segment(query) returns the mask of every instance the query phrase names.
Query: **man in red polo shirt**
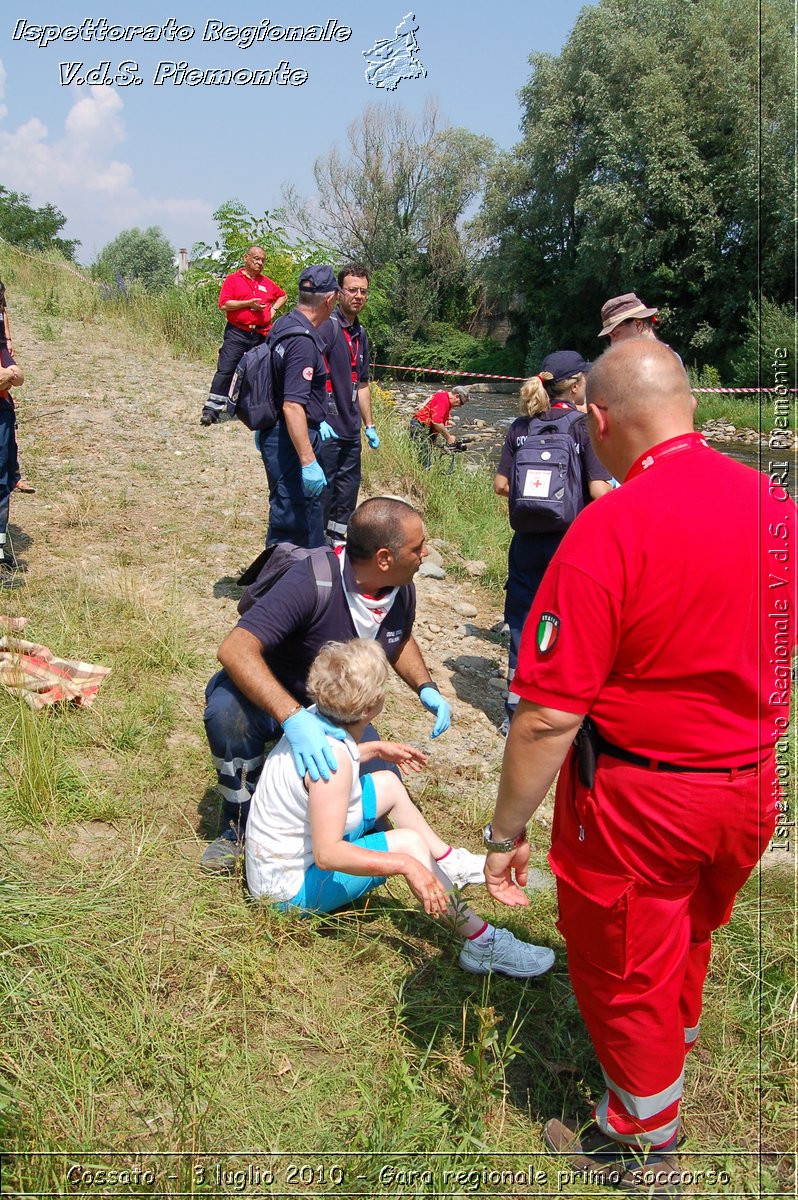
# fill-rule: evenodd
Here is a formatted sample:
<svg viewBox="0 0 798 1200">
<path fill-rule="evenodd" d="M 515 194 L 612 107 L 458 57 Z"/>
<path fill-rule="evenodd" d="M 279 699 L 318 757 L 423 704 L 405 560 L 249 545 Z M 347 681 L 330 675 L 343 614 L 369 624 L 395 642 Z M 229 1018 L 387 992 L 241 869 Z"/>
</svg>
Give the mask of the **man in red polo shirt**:
<svg viewBox="0 0 798 1200">
<path fill-rule="evenodd" d="M 457 438 L 448 429 L 452 407 L 460 407 L 468 401 L 468 390 L 464 387 L 458 386 L 448 391 L 440 391 L 433 394 L 416 413 L 410 424 L 410 436 L 419 449 L 425 470 L 431 466 L 431 449 L 438 436 L 442 437 L 448 445 L 456 445 Z"/>
<path fill-rule="evenodd" d="M 545 796 L 559 768 L 550 860 L 558 885 L 559 916 L 573 987 L 608 1088 L 594 1110 L 592 1124 L 550 1120 L 543 1133 L 550 1150 L 571 1155 L 571 1167 L 632 1191 L 652 1179 L 662 1195 L 678 1180 L 677 1147 L 686 1054 L 697 1038 L 712 931 L 729 920 L 734 900 L 768 844 L 778 815 L 774 744 L 787 734 L 791 656 L 796 643 L 796 506 L 783 486 L 713 450 L 692 427 L 693 401 L 685 372 L 671 350 L 652 339 L 625 339 L 605 353 L 588 376 L 587 399 L 591 438 L 600 460 L 624 485 L 578 515 L 543 579 L 524 630 L 513 688 L 522 697 L 508 737 L 494 819 L 485 832 L 487 885 L 495 899 L 523 905 L 528 859 L 525 824 Z M 593 731 L 571 744 L 586 715 Z"/>
<path fill-rule="evenodd" d="M 286 302 L 286 292 L 262 273 L 265 256 L 263 249 L 258 246 L 251 246 L 244 255 L 242 268 L 226 277 L 220 292 L 218 306 L 227 316 L 227 324 L 214 378 L 201 415 L 201 425 L 208 426 L 218 422 L 226 407 L 230 385 L 237 366 L 245 353 L 263 342 L 270 331 L 275 315 Z"/>
</svg>

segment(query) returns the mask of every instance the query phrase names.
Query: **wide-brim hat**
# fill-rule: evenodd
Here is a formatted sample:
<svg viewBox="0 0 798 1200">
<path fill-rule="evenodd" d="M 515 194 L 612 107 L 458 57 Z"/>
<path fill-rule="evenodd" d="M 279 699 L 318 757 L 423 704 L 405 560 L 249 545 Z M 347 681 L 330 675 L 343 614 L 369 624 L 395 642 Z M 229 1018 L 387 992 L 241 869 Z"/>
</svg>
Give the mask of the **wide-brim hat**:
<svg viewBox="0 0 798 1200">
<path fill-rule="evenodd" d="M 601 308 L 601 318 L 603 327 L 598 335 L 599 337 L 608 336 L 618 325 L 627 320 L 637 318 L 642 319 L 654 316 L 658 312 L 657 308 L 647 307 L 635 293 L 629 293 L 608 300 Z"/>
</svg>

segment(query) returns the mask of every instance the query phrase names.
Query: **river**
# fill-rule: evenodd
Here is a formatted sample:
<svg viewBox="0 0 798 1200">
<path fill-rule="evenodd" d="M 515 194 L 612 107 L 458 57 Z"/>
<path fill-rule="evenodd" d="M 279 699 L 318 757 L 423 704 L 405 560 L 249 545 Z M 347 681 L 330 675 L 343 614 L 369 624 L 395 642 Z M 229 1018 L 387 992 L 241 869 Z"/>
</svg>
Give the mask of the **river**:
<svg viewBox="0 0 798 1200">
<path fill-rule="evenodd" d="M 467 448 L 460 457 L 468 464 L 473 464 L 472 470 L 487 459 L 493 464 L 497 462 L 507 429 L 519 412 L 518 394 L 471 390 L 467 407 L 453 411 L 455 432 L 467 440 Z M 767 470 L 768 460 L 774 454 L 764 445 L 755 443 L 710 439 L 716 448 L 736 460 L 761 470 Z M 431 387 L 404 385 L 383 385 L 388 387 L 397 407 L 410 418 L 431 392 Z"/>
</svg>

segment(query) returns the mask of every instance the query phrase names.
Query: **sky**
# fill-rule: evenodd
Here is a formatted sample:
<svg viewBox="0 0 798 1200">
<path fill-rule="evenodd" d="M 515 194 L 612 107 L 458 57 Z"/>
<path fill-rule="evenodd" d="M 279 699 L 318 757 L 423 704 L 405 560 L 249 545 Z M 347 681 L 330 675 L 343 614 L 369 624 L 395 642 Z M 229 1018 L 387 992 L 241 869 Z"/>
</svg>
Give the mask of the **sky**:
<svg viewBox="0 0 798 1200">
<path fill-rule="evenodd" d="M 458 0 L 358 0 L 257 5 L 245 0 L 234 6 L 211 0 L 97 4 L 90 0 L 5 0 L 0 25 L 0 184 L 28 195 L 36 208 L 51 202 L 68 217 L 62 236 L 80 239 L 77 258 L 87 264 L 122 228 L 159 226 L 176 249 L 215 239 L 214 209 L 235 197 L 257 216 L 280 205 L 283 185 L 292 184 L 302 196 L 314 195 L 313 162 L 336 144 L 344 148 L 347 127 L 370 105 L 402 107 L 420 115 L 427 98 L 436 98 L 445 121 L 491 137 L 500 148 L 509 149 L 519 138 L 520 108 L 517 93 L 530 77 L 530 52 L 559 53 L 583 7 L 581 0 Z M 380 38 L 390 38 L 409 11 L 416 15 L 418 55 L 427 77 L 402 81 L 394 92 L 368 85 L 364 53 Z M 187 71 L 279 71 L 287 83 L 227 85 L 188 82 Z M 157 26 L 157 39 L 102 40 L 104 19 L 108 27 Z M 280 40 L 280 26 L 322 26 L 326 41 Z M 254 26 L 276 36 L 245 45 Z"/>
</svg>

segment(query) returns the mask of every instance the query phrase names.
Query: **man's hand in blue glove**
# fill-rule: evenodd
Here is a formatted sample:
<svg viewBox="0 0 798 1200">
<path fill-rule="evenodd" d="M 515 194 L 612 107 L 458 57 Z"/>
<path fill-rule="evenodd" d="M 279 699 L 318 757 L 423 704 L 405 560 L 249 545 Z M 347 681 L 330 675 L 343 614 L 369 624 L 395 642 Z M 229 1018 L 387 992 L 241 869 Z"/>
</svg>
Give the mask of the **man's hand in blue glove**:
<svg viewBox="0 0 798 1200">
<path fill-rule="evenodd" d="M 332 428 L 326 421 L 322 421 L 319 427 L 319 433 L 322 441 L 326 441 L 331 439 L 338 440 L 338 436 Z"/>
<path fill-rule="evenodd" d="M 306 772 L 314 782 L 321 778 L 328 780 L 330 776 L 330 770 L 337 771 L 337 762 L 334 753 L 327 740 L 326 732 L 343 741 L 346 735 L 344 731 L 322 717 L 317 716 L 302 708 L 284 721 L 282 727 L 291 747 L 295 766 L 300 778 L 304 779 Z"/>
<path fill-rule="evenodd" d="M 370 425 L 365 427 L 364 431 L 369 447 L 375 450 L 379 448 L 380 440 L 375 427 Z"/>
<path fill-rule="evenodd" d="M 431 735 L 433 739 L 438 737 L 450 727 L 451 721 L 451 710 L 448 702 L 433 685 L 427 684 L 420 689 L 419 696 L 424 708 L 435 715 L 436 719 Z"/>
<path fill-rule="evenodd" d="M 328 481 L 320 464 L 314 459 L 311 463 L 301 468 L 302 485 L 304 494 L 308 498 L 313 498 L 319 496 Z"/>
</svg>

